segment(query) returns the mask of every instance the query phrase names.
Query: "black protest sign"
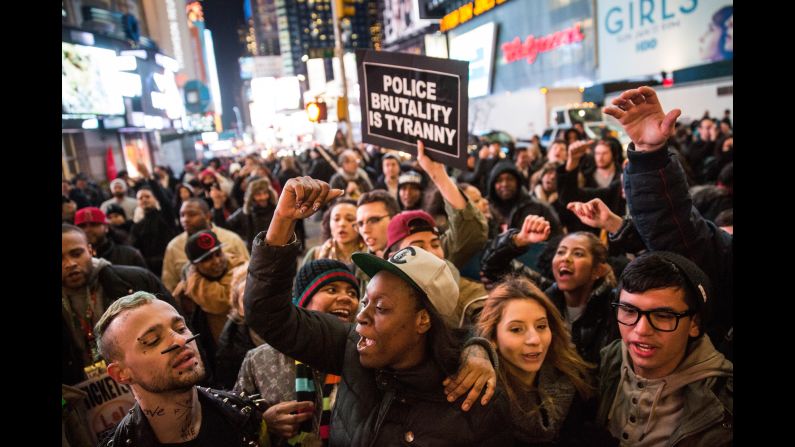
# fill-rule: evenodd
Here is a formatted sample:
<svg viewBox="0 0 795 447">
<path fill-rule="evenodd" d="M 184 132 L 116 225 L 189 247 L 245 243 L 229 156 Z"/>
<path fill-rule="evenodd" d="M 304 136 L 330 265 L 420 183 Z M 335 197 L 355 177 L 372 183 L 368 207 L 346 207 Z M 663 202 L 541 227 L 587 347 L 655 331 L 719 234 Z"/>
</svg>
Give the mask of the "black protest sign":
<svg viewBox="0 0 795 447">
<path fill-rule="evenodd" d="M 407 54 L 358 50 L 357 56 L 362 114 L 362 141 L 392 149 L 397 149 L 416 155 L 416 142 L 421 139 L 425 146 L 426 154 L 435 161 L 465 169 L 467 156 L 468 62 L 459 61 Z"/>
</svg>

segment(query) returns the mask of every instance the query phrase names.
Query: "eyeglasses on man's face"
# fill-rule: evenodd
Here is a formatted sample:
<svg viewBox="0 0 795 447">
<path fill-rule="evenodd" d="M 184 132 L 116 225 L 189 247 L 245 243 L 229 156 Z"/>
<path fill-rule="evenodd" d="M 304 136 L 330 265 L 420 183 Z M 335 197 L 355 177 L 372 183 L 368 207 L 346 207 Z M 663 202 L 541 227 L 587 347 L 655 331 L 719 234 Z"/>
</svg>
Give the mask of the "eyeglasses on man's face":
<svg viewBox="0 0 795 447">
<path fill-rule="evenodd" d="M 664 332 L 674 332 L 678 327 L 680 319 L 691 316 L 696 313 L 692 310 L 688 310 L 682 313 L 678 313 L 667 309 L 661 309 L 641 310 L 634 306 L 624 303 L 616 302 L 611 304 L 615 310 L 617 321 L 621 324 L 629 326 L 633 326 L 638 323 L 641 317 L 645 315 L 647 320 L 654 329 Z"/>
<path fill-rule="evenodd" d="M 361 229 L 366 225 L 374 225 L 376 224 L 382 220 L 387 217 L 389 217 L 389 215 L 384 215 L 382 216 L 374 216 L 370 217 L 363 221 L 357 221 L 356 224 L 357 228 Z"/>
</svg>

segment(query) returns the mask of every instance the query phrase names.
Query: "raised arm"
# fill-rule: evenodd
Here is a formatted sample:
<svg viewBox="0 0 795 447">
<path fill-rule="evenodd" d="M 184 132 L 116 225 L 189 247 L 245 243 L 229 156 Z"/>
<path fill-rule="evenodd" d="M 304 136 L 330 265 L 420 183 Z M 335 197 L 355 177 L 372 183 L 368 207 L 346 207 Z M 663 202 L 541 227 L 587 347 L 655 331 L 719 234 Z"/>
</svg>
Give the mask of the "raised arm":
<svg viewBox="0 0 795 447">
<path fill-rule="evenodd" d="M 666 141 L 673 132 L 675 121 L 681 112 L 677 108 L 665 115 L 653 89 L 646 87 L 626 91 L 613 101 L 613 106 L 604 109 L 605 113 L 617 118 L 633 141 L 628 150 L 629 161 L 624 177 L 624 186 L 630 213 L 638 233 L 648 249 L 673 251 L 689 258 L 701 267 L 712 281 L 716 296 L 708 302 L 715 320 L 707 326 L 707 333 L 718 344 L 733 323 L 733 237 L 717 227 L 714 223 L 703 218 L 693 205 L 689 193 L 685 174 L 677 158 L 666 149 Z"/>
<path fill-rule="evenodd" d="M 244 299 L 246 324 L 269 344 L 285 354 L 322 371 L 337 374 L 341 374 L 345 345 L 353 326 L 342 322 L 333 316 L 296 307 L 291 300 L 292 283 L 296 273 L 296 257 L 300 246 L 294 234 L 295 220 L 310 216 L 324 204 L 341 195 L 343 191 L 330 189 L 326 183 L 306 177 L 289 179 L 284 188 L 268 230 L 259 234 L 253 242 Z"/>
<path fill-rule="evenodd" d="M 449 228 L 442 238 L 443 248 L 446 257 L 458 268 L 462 268 L 478 250 L 482 249 L 488 240 L 488 224 L 485 217 L 467 198 L 446 172 L 445 165 L 432 160 L 426 155 L 423 141 L 417 140 L 418 162 L 439 190 L 445 203 L 445 210 L 449 220 Z"/>
<path fill-rule="evenodd" d="M 648 249 L 673 251 L 688 257 L 706 268 L 727 261 L 727 250 L 731 250 L 731 237 L 701 216 L 693 206 L 684 171 L 675 156 L 666 150 L 666 141 L 673 131 L 674 124 L 681 111 L 677 108 L 665 115 L 653 89 L 646 87 L 626 91 L 613 101 L 613 106 L 605 108 L 605 112 L 617 118 L 633 141 L 628 150 L 628 163 L 624 178 L 624 186 L 631 216 L 639 233 Z"/>
</svg>

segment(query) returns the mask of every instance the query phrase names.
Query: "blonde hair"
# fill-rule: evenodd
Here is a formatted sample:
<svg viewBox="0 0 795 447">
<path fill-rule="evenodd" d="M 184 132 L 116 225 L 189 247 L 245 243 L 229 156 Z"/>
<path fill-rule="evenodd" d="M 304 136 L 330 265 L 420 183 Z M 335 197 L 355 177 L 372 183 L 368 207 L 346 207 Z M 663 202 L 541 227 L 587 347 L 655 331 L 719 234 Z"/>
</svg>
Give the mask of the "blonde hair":
<svg viewBox="0 0 795 447">
<path fill-rule="evenodd" d="M 229 299 L 230 309 L 228 315 L 229 318 L 237 323 L 242 323 L 244 320 L 244 312 L 240 313 L 238 309 L 243 309 L 241 305 L 243 301 L 249 262 L 245 262 L 234 269 L 230 285 L 230 294 Z"/>
<path fill-rule="evenodd" d="M 548 363 L 570 380 L 573 385 L 583 398 L 588 398 L 595 392 L 589 381 L 589 371 L 596 366 L 585 361 L 577 352 L 571 339 L 571 335 L 560 312 L 544 292 L 529 280 L 521 277 L 511 277 L 495 286 L 490 292 L 479 317 L 476 327 L 479 336 L 486 338 L 496 344 L 497 340 L 497 328 L 503 316 L 504 310 L 512 300 L 532 300 L 541 306 L 546 312 L 549 325 L 552 334 L 551 341 L 544 363 Z M 502 384 L 511 403 L 521 408 L 515 389 L 521 382 L 506 368 L 499 368 L 498 377 Z M 556 396 L 541 396 L 545 401 L 552 401 Z M 500 360 L 504 365 L 506 361 L 498 349 Z"/>
</svg>

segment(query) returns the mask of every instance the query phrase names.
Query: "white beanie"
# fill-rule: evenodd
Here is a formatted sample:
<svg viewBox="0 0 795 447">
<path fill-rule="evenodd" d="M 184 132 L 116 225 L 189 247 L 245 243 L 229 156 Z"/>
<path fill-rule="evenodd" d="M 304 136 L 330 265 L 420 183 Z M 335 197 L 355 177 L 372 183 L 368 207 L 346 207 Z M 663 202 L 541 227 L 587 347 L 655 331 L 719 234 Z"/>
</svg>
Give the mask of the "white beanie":
<svg viewBox="0 0 795 447">
<path fill-rule="evenodd" d="M 126 182 L 122 179 L 120 178 L 116 178 L 110 182 L 109 186 L 111 190 L 112 191 L 115 184 L 119 184 L 122 185 L 124 191 L 126 192 L 128 187 L 127 186 Z"/>
</svg>

